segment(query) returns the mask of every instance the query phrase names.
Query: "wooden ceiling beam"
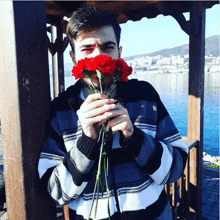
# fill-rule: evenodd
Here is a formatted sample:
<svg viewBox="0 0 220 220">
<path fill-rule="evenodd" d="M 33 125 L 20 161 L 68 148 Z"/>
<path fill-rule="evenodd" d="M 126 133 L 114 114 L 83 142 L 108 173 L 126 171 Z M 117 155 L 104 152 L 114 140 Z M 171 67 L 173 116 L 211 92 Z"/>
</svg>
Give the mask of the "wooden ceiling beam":
<svg viewBox="0 0 220 220">
<path fill-rule="evenodd" d="M 54 1 L 48 0 L 50 1 L 45 1 L 46 7 L 47 23 L 57 26 L 60 21 L 63 25 L 63 34 L 66 30 L 67 21 L 63 17 L 70 18 L 73 12 L 76 11 L 79 6 L 84 4 L 87 5 L 91 5 L 101 9 L 107 10 L 111 12 L 117 16 L 119 23 L 125 23 L 129 20 L 134 21 L 138 21 L 145 17 L 149 19 L 154 18 L 161 14 L 165 16 L 169 15 L 174 17 L 178 22 L 184 31 L 189 34 L 188 22 L 184 22 L 182 13 L 189 12 L 191 7 L 190 1 L 129 1 L 70 1 Z M 218 4 L 218 1 L 205 1 L 205 8 L 211 8 L 214 4 Z"/>
</svg>

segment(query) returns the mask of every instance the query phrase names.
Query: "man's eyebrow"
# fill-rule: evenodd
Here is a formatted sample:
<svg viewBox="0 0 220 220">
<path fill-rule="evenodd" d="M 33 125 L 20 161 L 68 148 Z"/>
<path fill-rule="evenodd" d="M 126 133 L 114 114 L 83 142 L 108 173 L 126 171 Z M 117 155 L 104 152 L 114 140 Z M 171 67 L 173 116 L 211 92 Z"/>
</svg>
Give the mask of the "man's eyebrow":
<svg viewBox="0 0 220 220">
<path fill-rule="evenodd" d="M 106 42 L 105 42 L 101 44 L 99 44 L 101 47 L 111 45 L 111 44 L 115 46 L 116 46 L 116 43 L 112 41 L 108 41 Z M 86 47 L 84 48 L 94 47 L 95 46 L 95 42 L 94 44 L 85 44 L 80 46 L 79 48 L 81 48 Z"/>
<path fill-rule="evenodd" d="M 105 46 L 112 44 L 116 46 L 116 43 L 112 41 L 106 41 L 108 42 L 104 42 L 103 44 L 100 45 Z"/>
<path fill-rule="evenodd" d="M 86 47 L 86 48 L 90 47 L 94 47 L 96 45 L 94 44 L 84 44 L 86 45 L 82 45 L 78 48 L 81 48 Z"/>
</svg>

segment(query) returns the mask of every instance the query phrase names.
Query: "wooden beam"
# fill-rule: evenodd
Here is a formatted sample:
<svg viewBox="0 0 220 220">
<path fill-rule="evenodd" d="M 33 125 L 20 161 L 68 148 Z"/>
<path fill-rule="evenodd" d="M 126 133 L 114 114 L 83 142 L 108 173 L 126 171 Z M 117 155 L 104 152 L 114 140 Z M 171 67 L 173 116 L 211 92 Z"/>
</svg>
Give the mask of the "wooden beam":
<svg viewBox="0 0 220 220">
<path fill-rule="evenodd" d="M 190 167 L 189 173 L 190 175 L 190 184 L 189 188 L 190 200 L 194 201 L 191 207 L 191 211 L 197 213 L 197 219 L 200 219 L 201 215 L 201 203 L 202 195 L 201 197 L 202 171 L 202 165 L 203 143 L 203 128 L 204 106 L 204 68 L 205 46 L 205 7 L 204 2 L 200 1 L 191 1 L 192 7 L 190 14 L 190 18 L 191 28 L 190 32 L 189 55 L 189 85 L 188 108 L 188 124 L 187 135 L 189 139 L 199 140 L 198 147 L 191 150 L 189 159 Z"/>
<path fill-rule="evenodd" d="M 7 215 L 9 220 L 51 220 L 56 218 L 55 205 L 51 201 L 48 196 L 41 192 L 37 168 L 39 154 L 45 140 L 46 134 L 46 127 L 50 102 L 49 77 L 48 65 L 45 2 L 41 1 L 15 1 L 10 0 L 1 2 L 0 7 L 0 29 L 2 34 L 0 36 L 0 66 L 1 70 L 0 79 L 0 98 L 3 152 L 6 189 Z"/>
<path fill-rule="evenodd" d="M 190 25 L 191 27 L 190 21 L 186 21 L 186 20 L 183 14 L 179 13 L 180 14 L 173 13 L 172 15 L 174 18 L 179 24 L 181 28 L 186 34 L 190 35 Z"/>
</svg>

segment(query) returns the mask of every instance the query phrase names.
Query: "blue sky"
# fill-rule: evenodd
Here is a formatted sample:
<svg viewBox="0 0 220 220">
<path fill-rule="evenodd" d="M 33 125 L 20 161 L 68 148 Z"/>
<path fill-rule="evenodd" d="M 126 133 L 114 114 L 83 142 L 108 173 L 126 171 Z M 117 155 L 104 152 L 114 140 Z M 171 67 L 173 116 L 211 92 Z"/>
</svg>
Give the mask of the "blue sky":
<svg viewBox="0 0 220 220">
<path fill-rule="evenodd" d="M 166 16 L 160 15 L 153 19 L 144 18 L 139 21 L 134 22 L 130 21 L 126 22 L 125 24 L 121 24 L 122 32 L 120 45 L 123 47 L 122 58 L 124 57 L 157 51 L 162 49 L 174 47 L 189 43 L 189 38 L 187 34 L 182 30 L 176 20 L 170 16 Z M 219 34 L 219 4 L 218 4 L 209 9 L 206 10 L 206 37 L 208 37 Z M 70 63 L 71 61 L 69 54 L 70 48 L 69 45 L 64 54 L 64 63 Z M 189 13 L 185 13 L 186 20 L 190 19 L 189 18 Z"/>
</svg>

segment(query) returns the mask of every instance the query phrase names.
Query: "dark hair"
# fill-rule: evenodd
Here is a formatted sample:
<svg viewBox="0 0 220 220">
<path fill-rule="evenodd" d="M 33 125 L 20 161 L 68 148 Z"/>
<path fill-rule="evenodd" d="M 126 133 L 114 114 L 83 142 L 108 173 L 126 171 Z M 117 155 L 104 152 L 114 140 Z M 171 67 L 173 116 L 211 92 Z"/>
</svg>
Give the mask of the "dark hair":
<svg viewBox="0 0 220 220">
<path fill-rule="evenodd" d="M 116 18 L 111 12 L 99 9 L 93 6 L 82 6 L 72 15 L 68 23 L 66 33 L 69 38 L 72 49 L 74 52 L 74 50 L 73 46 L 71 42 L 72 39 L 76 39 L 77 36 L 84 31 L 88 31 L 93 30 L 96 28 L 100 28 L 108 25 L 113 27 L 115 33 L 116 39 L 119 48 L 120 37 L 121 33 L 121 29 L 118 22 Z"/>
</svg>

